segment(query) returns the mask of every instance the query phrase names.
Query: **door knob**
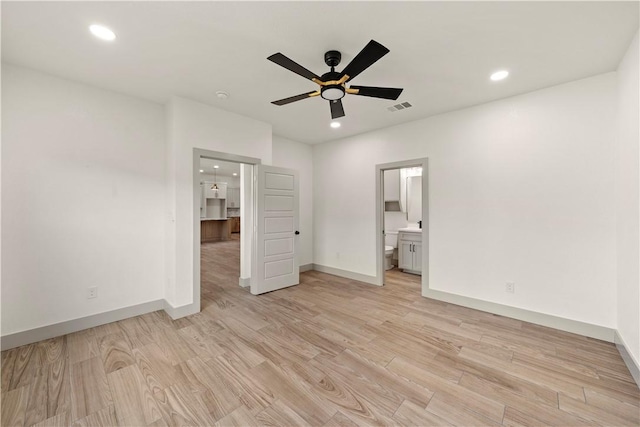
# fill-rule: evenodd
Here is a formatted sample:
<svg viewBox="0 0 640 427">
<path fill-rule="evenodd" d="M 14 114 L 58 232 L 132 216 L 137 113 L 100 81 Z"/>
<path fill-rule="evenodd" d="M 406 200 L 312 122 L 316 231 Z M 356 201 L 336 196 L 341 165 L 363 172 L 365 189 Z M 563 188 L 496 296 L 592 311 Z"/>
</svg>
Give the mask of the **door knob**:
<svg viewBox="0 0 640 427">
<path fill-rule="evenodd" d="M 301 233 L 299 231 L 295 231 L 295 235 L 299 235 Z"/>
</svg>

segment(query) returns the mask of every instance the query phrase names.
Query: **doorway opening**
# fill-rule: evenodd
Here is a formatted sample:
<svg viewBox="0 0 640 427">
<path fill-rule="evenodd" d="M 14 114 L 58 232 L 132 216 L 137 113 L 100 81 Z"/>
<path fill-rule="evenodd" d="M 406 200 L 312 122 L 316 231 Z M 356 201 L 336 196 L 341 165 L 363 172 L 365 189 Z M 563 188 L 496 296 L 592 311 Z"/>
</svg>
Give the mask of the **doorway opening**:
<svg viewBox="0 0 640 427">
<path fill-rule="evenodd" d="M 379 285 L 405 286 L 420 291 L 428 288 L 428 225 L 427 158 L 384 164 L 376 166 L 377 208 L 376 216 L 377 270 L 377 281 Z"/>
<path fill-rule="evenodd" d="M 227 294 L 241 291 L 239 287 L 248 288 L 251 280 L 252 251 L 254 236 L 253 218 L 255 210 L 254 167 L 262 162 L 258 159 L 199 149 L 194 149 L 193 178 L 194 213 L 194 301 L 198 302 L 202 311 L 213 304 L 221 304 Z"/>
<path fill-rule="evenodd" d="M 205 309 L 223 295 L 226 289 L 237 286 L 240 278 L 241 226 L 241 171 L 242 163 L 223 161 L 215 159 L 201 158 L 199 167 L 200 179 L 200 218 L 201 276 L 201 309 Z"/>
</svg>

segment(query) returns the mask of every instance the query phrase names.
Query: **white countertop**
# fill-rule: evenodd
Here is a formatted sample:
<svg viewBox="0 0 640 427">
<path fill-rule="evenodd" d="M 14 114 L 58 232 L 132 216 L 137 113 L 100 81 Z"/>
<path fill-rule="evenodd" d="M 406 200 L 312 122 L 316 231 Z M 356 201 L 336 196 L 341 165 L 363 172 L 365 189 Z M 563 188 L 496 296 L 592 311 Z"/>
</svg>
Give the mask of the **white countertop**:
<svg viewBox="0 0 640 427">
<path fill-rule="evenodd" d="M 201 221 L 225 221 L 229 218 L 200 218 Z"/>
<path fill-rule="evenodd" d="M 421 233 L 422 231 L 422 229 L 420 228 L 412 228 L 406 227 L 408 228 L 402 228 L 398 229 L 398 232 L 404 232 Z"/>
</svg>

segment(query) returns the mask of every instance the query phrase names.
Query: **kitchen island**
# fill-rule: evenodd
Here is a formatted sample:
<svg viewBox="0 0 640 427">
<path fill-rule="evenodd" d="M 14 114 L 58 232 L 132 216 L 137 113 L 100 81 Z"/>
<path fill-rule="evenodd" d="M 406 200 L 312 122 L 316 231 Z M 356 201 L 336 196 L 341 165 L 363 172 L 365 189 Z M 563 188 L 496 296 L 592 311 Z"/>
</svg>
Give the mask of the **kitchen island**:
<svg viewBox="0 0 640 427">
<path fill-rule="evenodd" d="M 229 226 L 229 222 L 227 218 L 200 218 L 201 228 L 201 243 L 207 242 L 222 241 L 229 240 L 231 231 Z"/>
</svg>

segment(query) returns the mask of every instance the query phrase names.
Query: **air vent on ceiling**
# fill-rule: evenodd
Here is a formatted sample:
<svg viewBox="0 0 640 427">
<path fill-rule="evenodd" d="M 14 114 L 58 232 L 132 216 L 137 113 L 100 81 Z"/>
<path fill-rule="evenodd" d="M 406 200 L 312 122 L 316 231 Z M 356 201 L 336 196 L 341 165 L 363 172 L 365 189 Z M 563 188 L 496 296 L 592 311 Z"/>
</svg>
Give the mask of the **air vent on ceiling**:
<svg viewBox="0 0 640 427">
<path fill-rule="evenodd" d="M 413 105 L 408 102 L 404 102 L 388 107 L 388 110 L 392 112 L 393 112 L 406 109 L 412 107 L 412 106 Z"/>
</svg>

